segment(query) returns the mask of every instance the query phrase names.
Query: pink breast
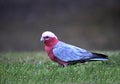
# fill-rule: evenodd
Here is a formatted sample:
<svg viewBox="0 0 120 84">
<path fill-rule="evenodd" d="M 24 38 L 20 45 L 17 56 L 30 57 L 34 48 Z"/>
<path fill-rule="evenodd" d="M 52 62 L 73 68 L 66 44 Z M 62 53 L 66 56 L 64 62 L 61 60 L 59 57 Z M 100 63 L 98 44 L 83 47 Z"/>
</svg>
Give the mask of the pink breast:
<svg viewBox="0 0 120 84">
<path fill-rule="evenodd" d="M 56 62 L 56 57 L 55 59 L 54 55 L 52 51 L 52 48 L 48 47 L 45 47 L 45 51 L 46 51 L 50 59 Z"/>
</svg>

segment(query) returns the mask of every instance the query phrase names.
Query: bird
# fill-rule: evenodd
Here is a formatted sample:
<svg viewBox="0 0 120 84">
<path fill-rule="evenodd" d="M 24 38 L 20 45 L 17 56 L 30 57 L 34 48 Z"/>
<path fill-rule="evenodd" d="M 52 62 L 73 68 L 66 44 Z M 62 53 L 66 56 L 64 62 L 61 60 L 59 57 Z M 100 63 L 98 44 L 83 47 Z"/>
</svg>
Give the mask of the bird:
<svg viewBox="0 0 120 84">
<path fill-rule="evenodd" d="M 64 67 L 68 66 L 69 65 L 73 65 L 79 63 L 83 63 L 91 61 L 103 61 L 108 60 L 108 56 L 104 54 L 96 53 L 90 51 L 76 46 L 74 45 L 69 44 L 65 42 L 59 40 L 58 38 L 53 32 L 49 31 L 46 31 L 42 33 L 40 40 L 41 41 L 44 43 L 45 49 L 46 52 L 49 58 L 54 62 L 58 63 L 58 65 L 60 65 Z"/>
</svg>

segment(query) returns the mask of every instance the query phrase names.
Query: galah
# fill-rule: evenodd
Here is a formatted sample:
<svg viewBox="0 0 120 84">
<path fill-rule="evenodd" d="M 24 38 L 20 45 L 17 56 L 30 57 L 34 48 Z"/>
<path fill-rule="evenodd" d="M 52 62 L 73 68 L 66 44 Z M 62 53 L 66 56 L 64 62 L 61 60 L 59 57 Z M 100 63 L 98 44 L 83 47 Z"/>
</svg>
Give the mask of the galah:
<svg viewBox="0 0 120 84">
<path fill-rule="evenodd" d="M 104 55 L 105 54 L 94 53 L 89 51 L 82 48 L 80 48 L 76 46 L 69 44 L 68 44 L 64 42 L 60 41 L 56 35 L 50 31 L 47 31 L 43 32 L 40 40 L 44 42 L 45 46 L 45 50 L 49 57 L 52 61 L 56 62 L 64 67 L 66 67 L 66 66 L 75 64 L 79 63 L 83 63 L 89 61 L 101 61 L 108 60 L 108 56 Z"/>
</svg>

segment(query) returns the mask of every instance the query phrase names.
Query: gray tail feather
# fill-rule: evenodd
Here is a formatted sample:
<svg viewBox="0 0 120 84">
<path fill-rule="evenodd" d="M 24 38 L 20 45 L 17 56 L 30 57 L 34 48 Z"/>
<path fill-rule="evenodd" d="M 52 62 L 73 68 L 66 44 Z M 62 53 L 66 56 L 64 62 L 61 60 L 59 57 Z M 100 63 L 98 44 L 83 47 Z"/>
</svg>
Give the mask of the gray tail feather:
<svg viewBox="0 0 120 84">
<path fill-rule="evenodd" d="M 85 63 L 87 61 L 103 61 L 108 60 L 108 56 L 103 54 L 93 53 L 92 52 L 93 56 L 93 57 L 89 59 L 79 60 L 72 61 L 68 61 L 69 65 L 73 65 L 77 63 Z"/>
<path fill-rule="evenodd" d="M 93 61 L 91 60 L 96 61 L 99 60 L 97 61 L 102 60 L 108 60 L 108 56 L 103 54 L 93 53 L 91 54 L 93 54 L 93 58 L 92 58 L 89 60 Z"/>
</svg>

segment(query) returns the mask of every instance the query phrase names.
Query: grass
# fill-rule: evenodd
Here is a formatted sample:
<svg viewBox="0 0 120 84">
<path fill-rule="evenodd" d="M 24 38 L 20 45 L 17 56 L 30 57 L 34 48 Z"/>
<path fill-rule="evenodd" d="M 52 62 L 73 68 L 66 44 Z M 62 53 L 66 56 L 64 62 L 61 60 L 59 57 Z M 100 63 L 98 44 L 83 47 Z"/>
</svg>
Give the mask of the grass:
<svg viewBox="0 0 120 84">
<path fill-rule="evenodd" d="M 102 53 L 106 54 L 109 56 L 109 60 L 107 61 L 101 62 L 103 61 L 92 62 L 88 62 L 84 64 L 79 64 L 71 66 L 66 67 L 64 68 L 59 66 L 55 63 L 49 60 L 49 59 L 45 53 L 43 52 L 8 52 L 0 53 L 0 84 L 120 84 L 120 51 L 113 52 L 109 51 L 105 51 L 103 52 L 99 52 Z"/>
</svg>

